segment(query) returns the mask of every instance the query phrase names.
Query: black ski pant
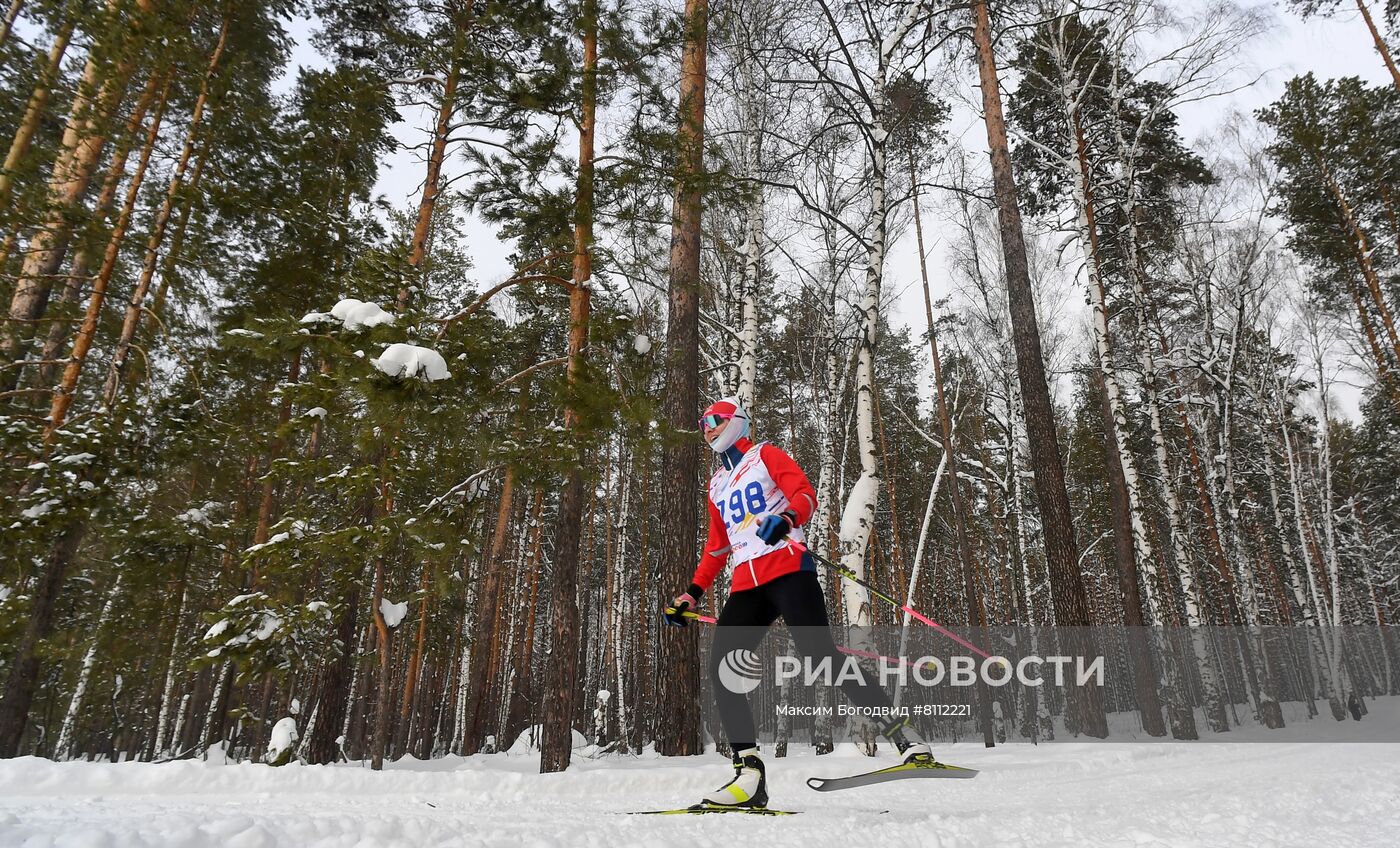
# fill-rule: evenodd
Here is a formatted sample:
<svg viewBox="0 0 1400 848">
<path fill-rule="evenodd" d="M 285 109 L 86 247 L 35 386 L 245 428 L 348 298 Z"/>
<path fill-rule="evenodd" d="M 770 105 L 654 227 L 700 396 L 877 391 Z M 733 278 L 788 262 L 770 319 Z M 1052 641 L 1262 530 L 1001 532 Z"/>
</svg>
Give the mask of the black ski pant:
<svg viewBox="0 0 1400 848">
<path fill-rule="evenodd" d="M 719 678 L 719 666 L 725 656 L 735 650 L 756 650 L 771 624 L 781 616 L 788 627 L 798 652 L 815 664 L 829 659 L 833 676 L 838 674 L 844 659 L 832 637 L 822 590 L 815 570 L 800 570 L 782 576 L 751 589 L 731 593 L 718 617 L 709 660 L 710 677 L 724 731 L 734 751 L 756 746 L 756 732 L 747 695 L 731 691 Z M 842 690 L 853 704 L 867 709 L 888 710 L 893 706 L 885 692 L 862 674 L 859 681 L 850 676 L 842 682 Z"/>
</svg>

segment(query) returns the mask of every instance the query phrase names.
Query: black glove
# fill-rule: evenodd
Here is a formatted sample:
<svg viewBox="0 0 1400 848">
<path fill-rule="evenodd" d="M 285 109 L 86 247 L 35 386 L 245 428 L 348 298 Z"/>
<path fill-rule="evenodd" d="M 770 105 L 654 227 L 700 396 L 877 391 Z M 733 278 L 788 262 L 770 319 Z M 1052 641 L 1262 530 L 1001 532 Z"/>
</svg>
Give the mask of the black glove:
<svg viewBox="0 0 1400 848">
<path fill-rule="evenodd" d="M 663 612 L 666 623 L 671 626 L 677 626 L 684 627 L 689 625 L 689 619 L 684 615 L 699 604 L 698 598 L 705 592 L 696 584 L 692 583 L 685 592 L 675 598 L 670 606 L 666 607 Z"/>
<path fill-rule="evenodd" d="M 787 536 L 795 525 L 796 515 L 789 509 L 778 515 L 769 514 L 763 518 L 756 532 L 758 537 L 767 545 L 774 545 Z"/>
</svg>

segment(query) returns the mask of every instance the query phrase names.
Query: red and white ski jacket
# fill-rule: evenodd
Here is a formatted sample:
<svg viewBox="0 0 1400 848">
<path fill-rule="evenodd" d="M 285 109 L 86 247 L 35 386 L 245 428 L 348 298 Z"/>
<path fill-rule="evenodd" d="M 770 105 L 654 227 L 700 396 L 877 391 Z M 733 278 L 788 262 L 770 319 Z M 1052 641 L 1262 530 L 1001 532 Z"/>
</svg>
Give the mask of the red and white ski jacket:
<svg viewBox="0 0 1400 848">
<path fill-rule="evenodd" d="M 788 512 L 796 517 L 788 539 L 803 542 L 802 526 L 812 517 L 817 505 L 814 489 L 797 463 L 782 448 L 766 443 L 756 445 L 747 438 L 742 438 L 721 455 L 722 465 L 711 479 L 708 492 L 709 522 L 708 538 L 692 582 L 702 590 L 708 590 L 726 561 L 734 564 L 731 591 L 747 590 L 803 568 L 802 551 L 780 539 L 778 546 L 769 546 L 756 536 L 757 526 L 764 515 Z"/>
</svg>

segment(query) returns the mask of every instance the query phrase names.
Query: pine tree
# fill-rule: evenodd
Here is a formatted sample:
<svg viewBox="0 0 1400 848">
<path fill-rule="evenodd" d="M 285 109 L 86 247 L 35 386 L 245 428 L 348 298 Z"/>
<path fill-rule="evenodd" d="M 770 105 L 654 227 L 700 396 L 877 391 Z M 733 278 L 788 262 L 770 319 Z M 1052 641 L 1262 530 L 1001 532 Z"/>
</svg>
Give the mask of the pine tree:
<svg viewBox="0 0 1400 848">
<path fill-rule="evenodd" d="M 1278 207 L 1291 223 L 1289 245 L 1315 270 L 1308 282 L 1328 304 L 1350 301 L 1380 384 L 1400 409 L 1400 338 L 1393 313 L 1393 271 L 1400 248 L 1400 227 L 1396 223 L 1396 206 L 1391 197 L 1392 172 L 1400 142 L 1393 129 L 1398 94 L 1389 88 L 1368 89 L 1355 77 L 1323 84 L 1308 75 L 1290 81 L 1281 100 L 1258 113 L 1261 120 L 1275 129 L 1276 139 L 1267 151 L 1282 170 Z"/>
<path fill-rule="evenodd" d="M 1078 568 L 1077 546 L 1070 513 L 1048 385 L 1046 378 L 1034 298 L 1031 288 L 1018 194 L 1003 110 L 987 0 L 974 4 L 974 34 L 984 117 L 988 137 L 1003 252 L 1008 280 L 1008 297 L 1019 382 L 1030 444 L 1030 453 L 1040 505 L 1057 623 L 1063 626 L 1080 626 L 1089 624 L 1087 601 Z M 1093 689 L 1077 689 L 1073 694 L 1076 725 L 1086 733 L 1100 737 L 1107 734 L 1102 705 Z"/>
</svg>

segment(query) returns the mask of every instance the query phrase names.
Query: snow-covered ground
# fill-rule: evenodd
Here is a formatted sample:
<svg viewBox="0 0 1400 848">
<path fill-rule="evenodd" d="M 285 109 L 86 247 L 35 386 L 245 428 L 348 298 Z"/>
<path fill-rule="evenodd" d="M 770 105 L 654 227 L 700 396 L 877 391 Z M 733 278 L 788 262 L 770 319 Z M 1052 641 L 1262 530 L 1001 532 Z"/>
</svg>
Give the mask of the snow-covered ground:
<svg viewBox="0 0 1400 848">
<path fill-rule="evenodd" d="M 627 811 L 683 806 L 728 779 L 725 758 L 579 757 L 565 774 L 539 775 L 537 757 L 497 755 L 393 763 L 379 774 L 359 765 L 322 767 L 184 762 L 161 764 L 58 763 L 29 757 L 0 762 L 0 846 L 228 846 L 232 848 L 283 846 L 370 846 L 543 845 L 803 846 L 922 848 L 965 846 L 1251 846 L 1400 846 L 1400 744 L 1235 742 L 1008 745 L 989 750 L 968 744 L 936 749 L 942 759 L 983 770 L 976 780 L 918 780 L 832 793 L 815 793 L 803 784 L 807 776 L 835 776 L 870 769 L 872 763 L 847 746 L 819 759 L 806 750 L 768 764 L 773 807 L 803 811 L 797 817 L 711 816 L 628 816 Z M 1400 717 L 1400 705 L 1374 708 L 1366 722 Z M 1326 722 L 1344 739 L 1360 724 Z"/>
</svg>

